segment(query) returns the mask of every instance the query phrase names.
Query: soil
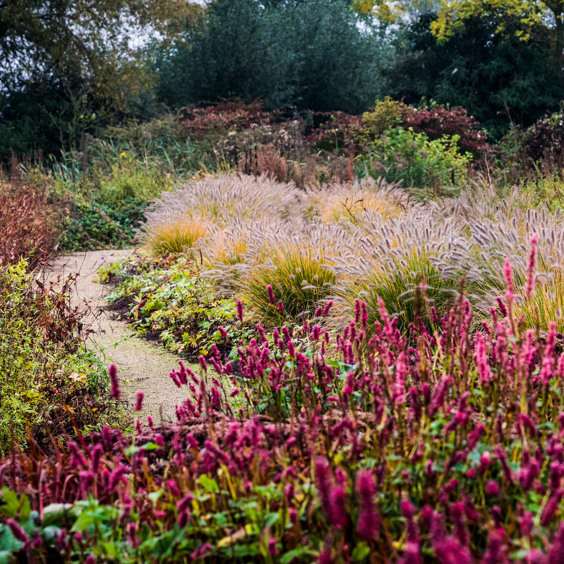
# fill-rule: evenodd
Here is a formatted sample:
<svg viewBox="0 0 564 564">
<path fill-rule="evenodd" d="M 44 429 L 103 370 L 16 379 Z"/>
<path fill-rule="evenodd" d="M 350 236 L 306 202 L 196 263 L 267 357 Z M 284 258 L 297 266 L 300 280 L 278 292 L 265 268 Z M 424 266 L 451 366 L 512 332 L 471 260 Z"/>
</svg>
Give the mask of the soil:
<svg viewBox="0 0 564 564">
<path fill-rule="evenodd" d="M 55 258 L 48 267 L 44 275 L 51 280 L 77 273 L 77 281 L 70 299 L 72 305 L 90 308 L 90 312 L 83 320 L 84 327 L 92 331 L 86 343 L 108 367 L 112 362 L 117 366 L 126 408 L 133 409 L 137 390 L 145 391 L 144 407 L 141 416 L 151 415 L 157 423 L 175 421 L 175 407 L 186 398 L 185 391 L 176 387 L 169 376 L 170 371 L 177 367 L 179 358 L 162 347 L 138 336 L 132 328 L 109 309 L 106 297 L 110 288 L 95 281 L 100 267 L 117 261 L 135 252 L 134 250 L 107 250 L 82 252 Z"/>
</svg>

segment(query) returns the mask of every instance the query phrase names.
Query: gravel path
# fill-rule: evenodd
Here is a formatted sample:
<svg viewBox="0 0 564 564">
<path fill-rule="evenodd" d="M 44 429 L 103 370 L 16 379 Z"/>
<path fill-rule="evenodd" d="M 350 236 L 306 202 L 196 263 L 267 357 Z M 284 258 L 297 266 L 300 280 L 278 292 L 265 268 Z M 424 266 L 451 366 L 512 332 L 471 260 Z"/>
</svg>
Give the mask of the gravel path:
<svg viewBox="0 0 564 564">
<path fill-rule="evenodd" d="M 55 258 L 45 273 L 50 279 L 77 273 L 78 277 L 75 289 L 70 298 L 73 305 L 88 304 L 93 312 L 82 322 L 94 331 L 89 338 L 89 345 L 108 366 L 112 361 L 117 367 L 123 393 L 128 404 L 132 409 L 137 390 L 142 390 L 146 393 L 142 415 L 152 415 L 156 423 L 174 420 L 174 407 L 186 397 L 185 392 L 177 388 L 169 377 L 169 372 L 177 366 L 178 358 L 160 346 L 139 337 L 123 320 L 115 319 L 113 313 L 106 308 L 108 303 L 105 298 L 109 290 L 107 286 L 95 282 L 98 270 L 102 265 L 115 262 L 135 251 L 128 250 L 82 252 Z"/>
</svg>

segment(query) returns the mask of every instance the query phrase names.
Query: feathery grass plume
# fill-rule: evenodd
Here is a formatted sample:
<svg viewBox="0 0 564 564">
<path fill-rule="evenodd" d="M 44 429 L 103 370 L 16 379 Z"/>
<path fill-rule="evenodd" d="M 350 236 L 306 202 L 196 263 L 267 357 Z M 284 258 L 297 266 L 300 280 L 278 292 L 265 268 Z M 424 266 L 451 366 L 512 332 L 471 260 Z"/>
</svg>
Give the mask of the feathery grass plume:
<svg viewBox="0 0 564 564">
<path fill-rule="evenodd" d="M 234 175 L 220 175 L 213 177 L 209 177 L 183 185 L 177 191 L 164 193 L 161 198 L 152 203 L 146 213 L 147 226 L 149 230 L 155 225 L 166 223 L 173 223 L 185 217 L 197 217 L 218 225 L 226 225 L 233 217 L 245 221 L 265 217 L 285 219 L 294 216 L 304 194 L 292 184 L 277 182 L 265 176 L 257 177 Z"/>
<path fill-rule="evenodd" d="M 144 239 L 146 245 L 150 253 L 154 256 L 161 257 L 165 257 L 169 255 L 179 255 L 183 253 L 191 254 L 198 240 L 207 235 L 209 231 L 205 222 L 201 219 L 194 217 L 181 217 L 172 222 L 164 222 L 147 227 Z"/>
<path fill-rule="evenodd" d="M 248 265 L 263 261 L 267 258 L 265 247 L 270 242 L 292 237 L 292 233 L 301 232 L 304 227 L 287 220 L 264 217 L 253 220 L 244 221 L 234 216 L 226 226 L 210 225 L 210 231 L 209 236 L 201 240 L 199 245 L 206 265 L 208 269 L 208 275 L 217 281 L 220 286 L 228 288 L 233 286 L 233 280 L 239 278 L 241 273 Z"/>
<path fill-rule="evenodd" d="M 307 217 L 319 218 L 323 222 L 337 222 L 344 218 L 354 223 L 361 221 L 362 216 L 367 212 L 381 215 L 384 220 L 401 215 L 410 206 L 408 194 L 403 190 L 398 189 L 394 186 L 385 184 L 382 180 L 378 182 L 371 178 L 367 178 L 353 184 L 335 184 L 319 189 L 310 188 L 306 193 L 306 198 L 303 205 Z"/>
</svg>

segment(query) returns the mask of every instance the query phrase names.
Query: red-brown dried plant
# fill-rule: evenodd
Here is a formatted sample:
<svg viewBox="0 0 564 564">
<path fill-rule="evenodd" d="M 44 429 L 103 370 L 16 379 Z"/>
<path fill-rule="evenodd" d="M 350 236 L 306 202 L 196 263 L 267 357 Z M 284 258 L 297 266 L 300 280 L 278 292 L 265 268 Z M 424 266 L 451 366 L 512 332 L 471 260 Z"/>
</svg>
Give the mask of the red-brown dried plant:
<svg viewBox="0 0 564 564">
<path fill-rule="evenodd" d="M 18 174 L 14 174 L 10 177 L 0 178 L 0 264 L 14 264 L 25 258 L 28 262 L 28 269 L 33 269 L 45 261 L 56 249 L 58 211 L 50 201 L 46 188 L 30 181 Z"/>
</svg>

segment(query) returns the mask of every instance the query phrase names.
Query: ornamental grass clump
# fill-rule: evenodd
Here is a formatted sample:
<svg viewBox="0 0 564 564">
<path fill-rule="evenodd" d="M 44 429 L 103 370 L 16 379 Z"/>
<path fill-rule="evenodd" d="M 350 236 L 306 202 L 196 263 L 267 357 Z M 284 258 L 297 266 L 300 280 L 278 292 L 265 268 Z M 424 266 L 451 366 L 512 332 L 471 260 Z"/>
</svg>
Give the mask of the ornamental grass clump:
<svg viewBox="0 0 564 564">
<path fill-rule="evenodd" d="M 202 219 L 193 217 L 184 217 L 170 223 L 162 223 L 154 225 L 147 229 L 144 239 L 149 252 L 154 256 L 159 257 L 165 257 L 170 255 L 177 256 L 181 254 L 185 254 L 191 256 L 198 241 L 209 233 L 208 227 Z"/>
<path fill-rule="evenodd" d="M 361 280 L 346 286 L 343 297 L 351 310 L 358 297 L 367 303 L 369 327 L 373 327 L 376 320 L 381 320 L 381 302 L 392 316 L 397 318 L 397 326 L 402 331 L 419 318 L 429 324 L 435 322 L 452 308 L 458 294 L 457 284 L 454 280 L 442 277 L 438 268 L 434 266 L 430 257 L 414 251 L 399 259 L 393 258 L 376 267 L 370 272 L 366 272 Z"/>
<path fill-rule="evenodd" d="M 199 374 L 182 363 L 170 375 L 187 398 L 177 409 L 177 422 L 158 427 L 140 422 L 132 435 L 107 428 L 61 446 L 53 454 L 37 449 L 0 460 L 0 484 L 2 488 L 1 533 L 11 541 L 5 550 L 19 558 L 173 562 L 192 561 L 338 561 L 344 557 L 353 561 L 450 562 L 454 556 L 461 562 L 560 562 L 564 544 L 564 360 L 554 328 L 546 339 L 536 339 L 533 331 L 520 328 L 514 312 L 516 299 L 510 262 L 502 273 L 506 281 L 503 317 L 495 311 L 479 331 L 472 330 L 474 313 L 462 295 L 430 332 L 423 324 L 413 324 L 402 332 L 382 306 L 380 321 L 369 331 L 367 305 L 358 299 L 352 320 L 335 337 L 312 321 L 293 329 L 285 325 L 269 334 L 259 325 L 257 337 L 240 343 L 234 363 L 217 349 L 200 362 Z M 246 313 L 240 303 L 237 316 L 242 323 Z"/>
<path fill-rule="evenodd" d="M 330 269 L 322 252 L 310 247 L 295 245 L 281 245 L 268 248 L 264 251 L 268 259 L 263 263 L 255 266 L 241 283 L 242 293 L 262 321 L 275 326 L 280 325 L 287 320 L 297 321 L 304 316 L 311 316 L 323 300 L 331 294 L 336 278 L 335 274 Z"/>
</svg>

